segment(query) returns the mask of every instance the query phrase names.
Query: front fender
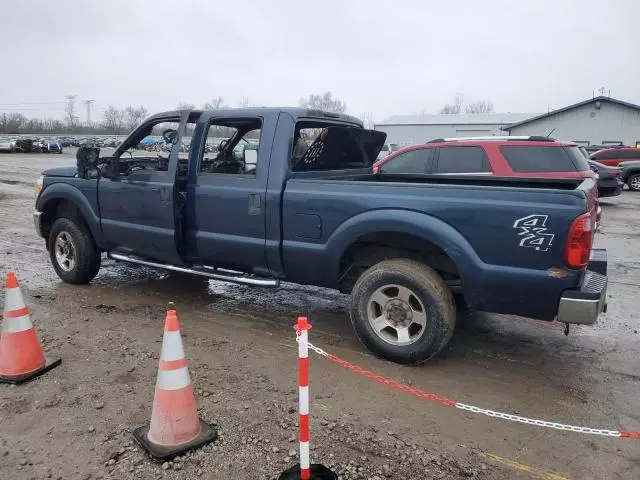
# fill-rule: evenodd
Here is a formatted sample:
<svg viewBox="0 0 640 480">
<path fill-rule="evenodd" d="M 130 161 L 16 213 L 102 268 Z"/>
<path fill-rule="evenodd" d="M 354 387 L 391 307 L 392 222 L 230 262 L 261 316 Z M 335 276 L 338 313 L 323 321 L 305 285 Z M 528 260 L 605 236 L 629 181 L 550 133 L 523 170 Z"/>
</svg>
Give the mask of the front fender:
<svg viewBox="0 0 640 480">
<path fill-rule="evenodd" d="M 448 224 L 434 217 L 416 211 L 397 209 L 384 209 L 365 212 L 350 218 L 333 231 L 326 244 L 326 251 L 330 259 L 328 263 L 334 271 L 328 273 L 336 278 L 339 276 L 340 261 L 349 247 L 364 235 L 376 233 L 389 232 L 409 234 L 426 240 L 436 245 L 444 251 L 458 267 L 463 283 L 467 277 L 480 269 L 483 263 L 465 237 Z"/>
<path fill-rule="evenodd" d="M 36 211 L 45 211 L 47 204 L 53 201 L 66 200 L 76 206 L 81 213 L 92 234 L 95 241 L 98 245 L 102 242 L 102 234 L 99 215 L 95 211 L 84 192 L 75 186 L 65 183 L 55 183 L 46 186 L 36 201 Z"/>
</svg>

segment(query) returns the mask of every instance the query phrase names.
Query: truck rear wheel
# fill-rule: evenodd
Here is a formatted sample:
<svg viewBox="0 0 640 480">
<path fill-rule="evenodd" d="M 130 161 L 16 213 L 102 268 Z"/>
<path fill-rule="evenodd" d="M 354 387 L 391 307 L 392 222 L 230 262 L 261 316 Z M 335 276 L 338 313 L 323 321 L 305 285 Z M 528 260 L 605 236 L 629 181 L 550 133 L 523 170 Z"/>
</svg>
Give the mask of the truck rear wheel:
<svg viewBox="0 0 640 480">
<path fill-rule="evenodd" d="M 403 364 L 416 364 L 427 361 L 438 353 L 448 342 L 453 334 L 456 318 L 456 311 L 453 296 L 438 274 L 426 265 L 416 261 L 404 259 L 382 261 L 365 271 L 357 281 L 351 293 L 349 309 L 352 324 L 361 341 L 375 354 L 388 360 Z"/>
<path fill-rule="evenodd" d="M 97 275 L 101 264 L 101 257 L 100 252 L 93 240 L 91 233 L 81 219 L 64 217 L 56 219 L 50 231 L 49 242 L 49 251 L 52 264 L 57 274 L 64 282 L 72 284 L 87 284 Z"/>
</svg>

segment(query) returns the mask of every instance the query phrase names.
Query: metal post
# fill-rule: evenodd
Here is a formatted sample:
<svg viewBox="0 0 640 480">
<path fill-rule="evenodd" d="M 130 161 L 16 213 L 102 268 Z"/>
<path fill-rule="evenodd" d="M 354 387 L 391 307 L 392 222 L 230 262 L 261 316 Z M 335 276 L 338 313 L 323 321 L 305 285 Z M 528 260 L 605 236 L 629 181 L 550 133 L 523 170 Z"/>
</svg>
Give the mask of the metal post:
<svg viewBox="0 0 640 480">
<path fill-rule="evenodd" d="M 299 386 L 299 426 L 300 470 L 301 480 L 310 480 L 311 476 L 310 471 L 310 451 L 309 440 L 310 436 L 309 427 L 309 387 L 308 383 L 309 379 L 308 362 L 308 331 L 312 326 L 308 324 L 307 317 L 298 317 L 297 330 L 300 336 L 300 340 L 298 344 Z"/>
</svg>

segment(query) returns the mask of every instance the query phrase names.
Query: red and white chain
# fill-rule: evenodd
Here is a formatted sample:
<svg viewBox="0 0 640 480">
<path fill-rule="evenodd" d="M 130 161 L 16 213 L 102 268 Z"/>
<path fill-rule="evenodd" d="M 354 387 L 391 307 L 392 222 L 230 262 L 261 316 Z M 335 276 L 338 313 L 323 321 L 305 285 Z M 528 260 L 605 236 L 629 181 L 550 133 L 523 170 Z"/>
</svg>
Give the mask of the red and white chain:
<svg viewBox="0 0 640 480">
<path fill-rule="evenodd" d="M 421 390 L 386 378 L 339 358 L 312 344 L 307 341 L 307 346 L 317 354 L 328 359 L 333 362 L 351 370 L 355 373 L 390 387 L 398 389 L 425 399 L 465 411 L 516 422 L 524 424 L 559 430 L 595 435 L 613 437 L 640 439 L 640 432 L 634 432 L 613 430 L 593 428 L 547 421 L 520 416 L 486 409 L 454 401 L 436 394 L 425 392 Z M 299 334 L 295 341 L 300 342 Z"/>
</svg>

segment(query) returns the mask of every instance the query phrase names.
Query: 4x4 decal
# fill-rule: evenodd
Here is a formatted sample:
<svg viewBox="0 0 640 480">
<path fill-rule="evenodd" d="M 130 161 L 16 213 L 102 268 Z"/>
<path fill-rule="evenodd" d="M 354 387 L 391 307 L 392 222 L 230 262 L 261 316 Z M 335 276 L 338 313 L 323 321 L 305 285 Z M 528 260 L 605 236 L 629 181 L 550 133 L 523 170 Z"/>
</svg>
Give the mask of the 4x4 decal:
<svg viewBox="0 0 640 480">
<path fill-rule="evenodd" d="M 519 244 L 520 247 L 533 248 L 538 251 L 548 251 L 551 246 L 555 235 L 548 232 L 546 225 L 548 219 L 548 215 L 534 214 L 515 220 L 512 228 L 519 229 L 518 236 L 522 237 Z"/>
</svg>

